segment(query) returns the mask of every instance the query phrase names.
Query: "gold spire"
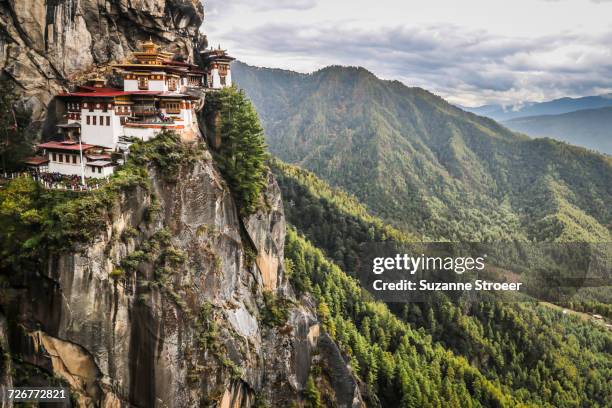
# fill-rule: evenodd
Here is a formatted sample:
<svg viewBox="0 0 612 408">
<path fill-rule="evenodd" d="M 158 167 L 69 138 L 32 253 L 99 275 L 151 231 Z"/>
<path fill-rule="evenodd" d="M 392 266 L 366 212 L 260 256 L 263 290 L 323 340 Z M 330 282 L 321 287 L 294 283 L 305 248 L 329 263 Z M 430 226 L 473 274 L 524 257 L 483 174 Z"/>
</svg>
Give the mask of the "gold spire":
<svg viewBox="0 0 612 408">
<path fill-rule="evenodd" d="M 143 44 L 143 50 L 148 53 L 153 53 L 157 51 L 157 46 L 152 40 L 151 35 L 148 41 Z"/>
</svg>

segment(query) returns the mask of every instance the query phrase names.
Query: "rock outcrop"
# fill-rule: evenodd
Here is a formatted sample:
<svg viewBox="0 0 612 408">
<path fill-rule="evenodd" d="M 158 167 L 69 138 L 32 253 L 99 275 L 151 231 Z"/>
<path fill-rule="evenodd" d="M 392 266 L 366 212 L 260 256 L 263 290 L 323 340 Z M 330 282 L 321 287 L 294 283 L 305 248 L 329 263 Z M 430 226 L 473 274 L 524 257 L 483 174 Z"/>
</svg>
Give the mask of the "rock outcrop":
<svg viewBox="0 0 612 408">
<path fill-rule="evenodd" d="M 319 353 L 321 330 L 311 299 L 295 299 L 294 291 L 284 275 L 283 251 L 286 226 L 280 190 L 271 174 L 262 210 L 241 220 L 229 189 L 218 171 L 205 147 L 199 158 L 181 167 L 179 176 L 169 179 L 159 167 L 149 166 L 149 185 L 122 189 L 100 222 L 102 228 L 92 241 L 53 253 L 27 270 L 0 278 L 0 385 L 69 386 L 74 405 L 88 407 L 275 407 L 304 406 L 303 392 Z M 14 81 L 23 101 L 31 107 L 39 130 L 54 124 L 53 96 L 76 79 L 105 70 L 108 64 L 123 59 L 149 36 L 167 50 L 197 59 L 197 52 L 207 41 L 198 31 L 204 16 L 200 0 L 0 0 L 0 65 L 2 76 Z M 336 357 L 333 364 L 342 371 L 331 377 L 341 388 L 337 407 L 361 406 L 359 391 L 335 343 L 325 340 L 325 352 Z M 271 307 L 282 308 L 284 319 L 267 319 Z M 335 400 L 333 389 L 326 400 Z"/>
<path fill-rule="evenodd" d="M 309 297 L 297 300 L 283 273 L 283 254 L 285 222 L 280 191 L 270 175 L 265 208 L 247 219 L 241 219 L 228 188 L 206 149 L 199 159 L 183 166 L 175 179 L 169 180 L 154 165 L 149 168 L 150 188 L 138 187 L 122 192 L 110 211 L 103 232 L 90 243 L 62 253 L 51 254 L 40 270 L 27 272 L 7 309 L 11 315 L 10 352 L 24 364 L 60 379 L 70 388 L 79 406 L 197 407 L 252 407 L 256 401 L 265 401 L 272 407 L 300 404 L 315 355 L 333 355 L 339 373 L 332 377 L 332 387 L 338 386 L 339 407 L 359 407 L 359 391 L 336 346 L 331 340 L 319 341 L 321 329 Z M 267 322 L 265 317 L 270 307 L 283 308 L 286 320 Z M 6 332 L 6 323 L 0 322 L 0 331 Z"/>
<path fill-rule="evenodd" d="M 193 58 L 195 51 L 206 44 L 206 38 L 198 32 L 204 16 L 200 0 L 8 0 L 0 2 L 0 70 L 3 76 L 10 78 L 17 86 L 25 102 L 32 110 L 38 129 L 42 128 L 46 118 L 53 119 L 52 110 L 48 116 L 47 111 L 54 96 L 69 84 L 69 80 L 103 67 L 111 62 L 126 59 L 140 42 L 151 38 L 166 49 Z"/>
<path fill-rule="evenodd" d="M 282 252 L 265 252 L 270 264 L 265 277 L 249 254 L 257 251 L 243 230 L 232 196 L 206 153 L 203 158 L 183 170 L 175 182 L 169 182 L 151 168 L 151 189 L 140 188 L 124 193 L 112 212 L 106 230 L 90 244 L 62 254 L 51 254 L 45 268 L 27 277 L 27 284 L 12 306 L 20 330 L 11 334 L 12 353 L 19 355 L 27 364 L 41 368 L 66 381 L 83 406 L 101 406 L 187 407 L 216 402 L 218 406 L 250 406 L 258 393 L 265 389 L 266 363 L 277 369 L 282 365 L 273 363 L 279 354 L 264 354 L 267 342 L 276 342 L 278 336 L 265 337 L 271 329 L 261 324 L 262 294 L 268 285 L 263 281 L 282 282 Z M 284 219 L 278 189 L 268 192 L 276 197 L 268 211 L 253 216 L 250 229 L 257 241 L 284 244 Z M 308 370 L 309 360 L 291 354 L 304 352 L 303 344 L 294 347 L 291 343 L 304 342 L 302 338 L 287 336 L 282 358 L 304 363 L 303 367 L 293 364 L 286 365 L 287 372 L 274 374 L 290 380 L 296 398 L 305 378 L 296 371 Z M 287 331 L 307 331 L 318 323 L 311 310 L 296 305 L 290 315 L 300 315 L 286 324 L 299 326 Z"/>
</svg>

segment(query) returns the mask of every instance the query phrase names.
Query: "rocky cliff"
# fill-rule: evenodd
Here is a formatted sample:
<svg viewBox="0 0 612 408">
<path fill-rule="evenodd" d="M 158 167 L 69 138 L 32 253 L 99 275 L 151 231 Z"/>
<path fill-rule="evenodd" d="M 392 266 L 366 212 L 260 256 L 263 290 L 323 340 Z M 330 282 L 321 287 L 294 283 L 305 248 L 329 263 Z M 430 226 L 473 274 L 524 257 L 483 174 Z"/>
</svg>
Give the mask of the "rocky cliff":
<svg viewBox="0 0 612 408">
<path fill-rule="evenodd" d="M 14 81 L 23 96 L 23 100 L 32 108 L 37 127 L 42 129 L 50 101 L 61 89 L 69 84 L 69 80 L 102 67 L 109 63 L 127 58 L 140 42 L 151 38 L 166 49 L 193 58 L 195 50 L 206 45 L 206 38 L 198 32 L 204 15 L 200 0 L 1 0 L 0 5 L 0 70 L 3 75 Z"/>
<path fill-rule="evenodd" d="M 359 389 L 338 347 L 321 331 L 311 298 L 296 299 L 284 273 L 283 247 L 286 227 L 280 190 L 270 174 L 261 211 L 241 219 L 229 188 L 216 168 L 204 142 L 197 141 L 190 146 L 197 153 L 178 167 L 178 173 L 169 178 L 165 166 L 149 162 L 144 168 L 119 179 L 114 188 L 92 194 L 94 199 L 78 201 L 74 196 L 47 215 L 64 220 L 80 229 L 78 243 L 49 242 L 32 238 L 37 256 L 20 263 L 0 262 L 0 385 L 30 386 L 63 385 L 70 388 L 73 405 L 89 407 L 271 407 L 304 406 L 304 389 L 316 365 L 318 383 L 325 385 L 324 398 L 339 407 L 362 406 Z M 204 15 L 199 0 L 4 0 L 0 2 L 0 65 L 2 76 L 14 81 L 23 101 L 33 109 L 36 129 L 51 128 L 55 120 L 51 99 L 61 89 L 94 72 L 104 72 L 109 63 L 122 60 L 142 41 L 151 38 L 165 49 L 197 60 L 197 52 L 207 41 L 198 31 Z M 43 228 L 40 218 L 26 221 L 27 228 Z M 135 185 L 129 180 L 144 175 L 145 181 Z M 59 192 L 48 199 L 66 200 Z M 16 251 L 30 246 L 21 241 Z M 86 212 L 92 219 L 79 218 Z M 16 211 L 16 220 L 25 215 Z"/>
<path fill-rule="evenodd" d="M 105 224 L 89 243 L 63 252 L 50 253 L 38 270 L 22 270 L 18 278 L 11 278 L 10 302 L 1 302 L 9 321 L 0 320 L 0 332 L 4 337 L 0 347 L 12 356 L 6 363 L 16 362 L 17 367 L 3 366 L 3 384 L 62 384 L 70 387 L 77 406 L 194 407 L 249 407 L 266 402 L 271 407 L 299 406 L 313 362 L 331 368 L 329 395 L 341 407 L 360 406 L 359 390 L 336 345 L 321 334 L 314 309 L 308 298 L 297 300 L 283 273 L 283 253 L 285 222 L 279 188 L 271 175 L 265 195 L 266 208 L 245 219 L 241 219 L 226 184 L 216 169 L 206 149 L 169 180 L 160 168 L 149 165 L 147 185 L 122 190 L 99 219 Z"/>
</svg>

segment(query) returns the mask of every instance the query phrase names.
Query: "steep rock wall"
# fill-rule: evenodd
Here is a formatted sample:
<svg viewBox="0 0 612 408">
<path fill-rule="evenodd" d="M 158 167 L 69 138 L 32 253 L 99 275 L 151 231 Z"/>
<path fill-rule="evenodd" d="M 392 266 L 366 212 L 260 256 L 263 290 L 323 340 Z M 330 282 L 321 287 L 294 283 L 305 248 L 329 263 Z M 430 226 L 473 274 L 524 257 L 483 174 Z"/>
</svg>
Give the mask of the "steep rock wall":
<svg viewBox="0 0 612 408">
<path fill-rule="evenodd" d="M 17 85 L 24 101 L 33 109 L 33 116 L 38 126 L 42 128 L 51 99 L 68 84 L 68 80 L 112 62 L 126 59 L 140 42 L 151 38 L 167 50 L 193 58 L 195 50 L 206 44 L 206 38 L 199 33 L 204 14 L 201 2 L 197 0 L 5 0 L 0 2 L 0 70 L 3 76 L 10 78 Z"/>
<path fill-rule="evenodd" d="M 256 401 L 264 401 L 272 407 L 303 405 L 302 394 L 319 346 L 319 324 L 309 299 L 297 300 L 283 274 L 283 254 L 285 223 L 280 192 L 271 175 L 265 195 L 266 208 L 241 221 L 228 188 L 207 154 L 184 168 L 174 182 L 166 180 L 160 169 L 150 168 L 151 189 L 138 188 L 122 193 L 105 222 L 105 231 L 92 242 L 64 253 L 51 254 L 46 264 L 31 272 L 15 287 L 16 297 L 0 301 L 9 319 L 0 313 L 0 386 L 23 382 L 24 378 L 14 378 L 10 373 L 26 374 L 28 384 L 63 384 L 71 388 L 77 406 L 122 407 L 252 407 Z M 0 0 L 0 73 L 15 83 L 23 101 L 32 108 L 36 127 L 51 130 L 56 119 L 51 101 L 56 93 L 91 72 L 106 70 L 109 63 L 124 60 L 140 41 L 151 38 L 165 49 L 197 60 L 197 50 L 206 44 L 206 38 L 198 32 L 204 14 L 199 0 Z M 264 324 L 261 316 L 265 313 L 264 290 L 289 299 L 287 320 L 277 327 Z M 359 395 L 353 379 L 347 383 Z M 337 407 L 350 406 L 344 401 L 338 401 Z"/>
<path fill-rule="evenodd" d="M 30 364 L 41 367 L 62 378 L 75 390 L 81 404 L 185 407 L 208 403 L 219 406 L 251 406 L 256 395 L 267 386 L 265 362 L 274 362 L 279 356 L 277 348 L 265 344 L 277 338 L 266 339 L 267 328 L 260 323 L 264 277 L 247 255 L 252 241 L 244 230 L 229 191 L 207 155 L 183 169 L 176 182 L 170 182 L 151 168 L 152 190 L 140 188 L 125 193 L 113 210 L 105 232 L 91 244 L 68 253 L 52 255 L 38 280 L 31 274 L 26 291 L 13 302 L 22 332 L 12 335 L 14 351 Z M 250 229 L 265 242 L 284 243 L 284 217 L 277 198 L 269 209 L 253 216 L 259 223 Z M 295 305 L 290 313 L 306 330 L 317 323 L 311 309 Z M 278 267 L 267 272 L 275 282 L 283 283 L 281 252 L 268 255 Z M 117 269 L 136 252 L 142 253 L 138 263 L 118 276 Z M 303 347 L 288 347 L 285 357 L 305 363 L 307 372 L 309 361 L 291 355 L 304 351 Z M 267 195 L 278 198 L 281 194 L 272 178 Z M 293 380 L 291 385 L 295 400 L 304 382 Z M 293 363 L 281 377 L 295 379 Z M 304 341 L 297 336 L 286 338 L 287 344 Z M 182 259 L 172 265 L 166 260 L 172 256 Z M 273 364 L 276 370 L 283 364 Z"/>
</svg>

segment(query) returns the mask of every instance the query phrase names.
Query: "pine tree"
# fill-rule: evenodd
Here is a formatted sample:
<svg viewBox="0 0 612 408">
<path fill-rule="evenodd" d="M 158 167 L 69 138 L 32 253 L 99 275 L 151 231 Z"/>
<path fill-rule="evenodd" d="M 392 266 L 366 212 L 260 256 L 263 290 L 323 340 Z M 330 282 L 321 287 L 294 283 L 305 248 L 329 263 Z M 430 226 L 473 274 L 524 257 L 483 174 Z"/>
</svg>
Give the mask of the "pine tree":
<svg viewBox="0 0 612 408">
<path fill-rule="evenodd" d="M 242 90 L 231 87 L 219 91 L 209 96 L 207 103 L 207 114 L 218 114 L 220 119 L 220 129 L 214 129 L 221 133 L 221 143 L 215 154 L 216 161 L 233 194 L 239 208 L 241 215 L 246 216 L 256 212 L 262 201 L 261 194 L 267 183 L 268 169 L 266 162 L 268 158 L 268 154 L 264 140 L 263 130 L 255 109 Z"/>
<path fill-rule="evenodd" d="M 304 390 L 304 394 L 306 402 L 305 407 L 310 408 L 322 408 L 320 393 L 316 386 L 315 382 L 312 375 L 310 375 L 307 380 L 306 389 Z"/>
</svg>

